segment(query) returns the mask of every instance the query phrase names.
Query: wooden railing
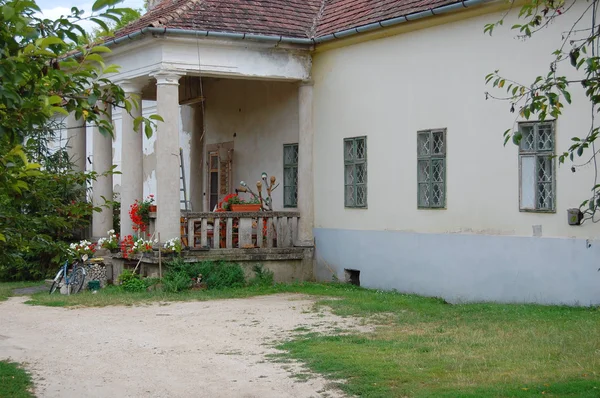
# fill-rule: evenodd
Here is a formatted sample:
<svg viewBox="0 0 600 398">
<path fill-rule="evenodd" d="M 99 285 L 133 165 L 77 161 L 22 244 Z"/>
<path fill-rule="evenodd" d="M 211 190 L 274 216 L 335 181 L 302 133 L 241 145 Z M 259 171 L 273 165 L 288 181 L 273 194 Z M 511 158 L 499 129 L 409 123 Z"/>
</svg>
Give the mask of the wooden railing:
<svg viewBox="0 0 600 398">
<path fill-rule="evenodd" d="M 275 247 L 282 248 L 293 247 L 297 237 L 299 213 L 295 212 L 276 211 L 272 212 L 182 212 L 182 242 L 191 249 L 202 249 L 265 248 L 271 248 Z"/>
</svg>

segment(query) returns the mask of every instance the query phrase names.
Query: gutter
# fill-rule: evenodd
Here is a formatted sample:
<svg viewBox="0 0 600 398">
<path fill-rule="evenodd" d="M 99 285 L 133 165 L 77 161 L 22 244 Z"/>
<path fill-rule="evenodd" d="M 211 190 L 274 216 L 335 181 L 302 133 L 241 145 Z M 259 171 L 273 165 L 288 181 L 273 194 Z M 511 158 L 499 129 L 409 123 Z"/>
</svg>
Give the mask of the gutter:
<svg viewBox="0 0 600 398">
<path fill-rule="evenodd" d="M 461 9 L 488 3 L 497 0 L 461 0 L 463 1 L 448 5 L 436 7 L 423 11 L 365 25 L 332 33 L 324 36 L 312 39 L 308 38 L 298 38 L 275 35 L 267 35 L 212 31 L 200 30 L 189 30 L 174 28 L 165 28 L 147 27 L 140 30 L 115 39 L 108 40 L 105 44 L 109 46 L 116 45 L 128 40 L 133 40 L 148 33 L 153 34 L 171 34 L 184 36 L 205 37 L 219 38 L 223 39 L 248 40 L 267 42 L 312 45 L 331 41 L 356 35 L 361 33 L 373 31 L 398 25 L 406 22 L 413 21 L 433 16 L 440 15 L 456 11 Z"/>
</svg>

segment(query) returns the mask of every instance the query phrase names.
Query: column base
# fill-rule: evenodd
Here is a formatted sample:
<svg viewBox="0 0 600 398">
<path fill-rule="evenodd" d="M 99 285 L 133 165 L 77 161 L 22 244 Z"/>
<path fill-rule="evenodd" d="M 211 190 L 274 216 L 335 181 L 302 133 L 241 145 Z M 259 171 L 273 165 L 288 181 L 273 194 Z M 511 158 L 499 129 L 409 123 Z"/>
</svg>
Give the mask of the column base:
<svg viewBox="0 0 600 398">
<path fill-rule="evenodd" d="M 297 247 L 315 247 L 315 244 L 314 239 L 312 240 L 298 240 L 294 242 L 294 246 Z"/>
</svg>

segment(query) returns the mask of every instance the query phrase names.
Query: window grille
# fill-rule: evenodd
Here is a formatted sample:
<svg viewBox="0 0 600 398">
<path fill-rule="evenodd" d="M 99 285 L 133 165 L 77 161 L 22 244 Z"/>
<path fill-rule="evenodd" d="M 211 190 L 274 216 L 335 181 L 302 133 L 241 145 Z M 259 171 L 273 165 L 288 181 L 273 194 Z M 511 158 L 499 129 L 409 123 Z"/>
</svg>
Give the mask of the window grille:
<svg viewBox="0 0 600 398">
<path fill-rule="evenodd" d="M 298 187 L 298 144 L 288 144 L 283 146 L 284 152 L 284 162 L 283 160 L 284 168 L 284 208 L 293 208 L 297 207 Z"/>
<path fill-rule="evenodd" d="M 427 130 L 417 132 L 417 156 L 418 208 L 444 208 L 446 205 L 446 129 L 440 129 L 438 130 Z"/>
<path fill-rule="evenodd" d="M 344 201 L 345 207 L 356 208 L 367 208 L 367 145 L 366 136 L 360 137 L 348 138 L 344 139 L 344 182 L 345 186 L 344 193 Z"/>
<path fill-rule="evenodd" d="M 519 123 L 519 131 L 521 138 L 519 149 L 520 193 L 520 209 L 527 211 L 555 211 L 555 175 L 554 152 L 555 145 L 554 134 L 554 122 Z"/>
</svg>

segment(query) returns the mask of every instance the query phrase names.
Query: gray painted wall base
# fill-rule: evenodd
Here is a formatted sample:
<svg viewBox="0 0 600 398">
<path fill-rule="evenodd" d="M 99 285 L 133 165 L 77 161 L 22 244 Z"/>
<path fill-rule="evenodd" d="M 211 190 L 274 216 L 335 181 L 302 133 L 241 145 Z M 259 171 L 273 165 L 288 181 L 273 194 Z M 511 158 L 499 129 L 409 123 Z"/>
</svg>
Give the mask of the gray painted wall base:
<svg viewBox="0 0 600 398">
<path fill-rule="evenodd" d="M 319 280 L 331 280 L 333 271 L 340 280 L 344 281 L 344 269 L 359 269 L 361 286 L 443 298 L 451 303 L 484 301 L 579 305 L 600 305 L 600 241 L 592 241 L 589 248 L 586 239 L 549 238 L 457 234 L 424 234 L 388 231 L 369 231 L 326 229 L 316 228 L 314 232 L 316 241 L 316 256 L 315 277 Z"/>
</svg>

